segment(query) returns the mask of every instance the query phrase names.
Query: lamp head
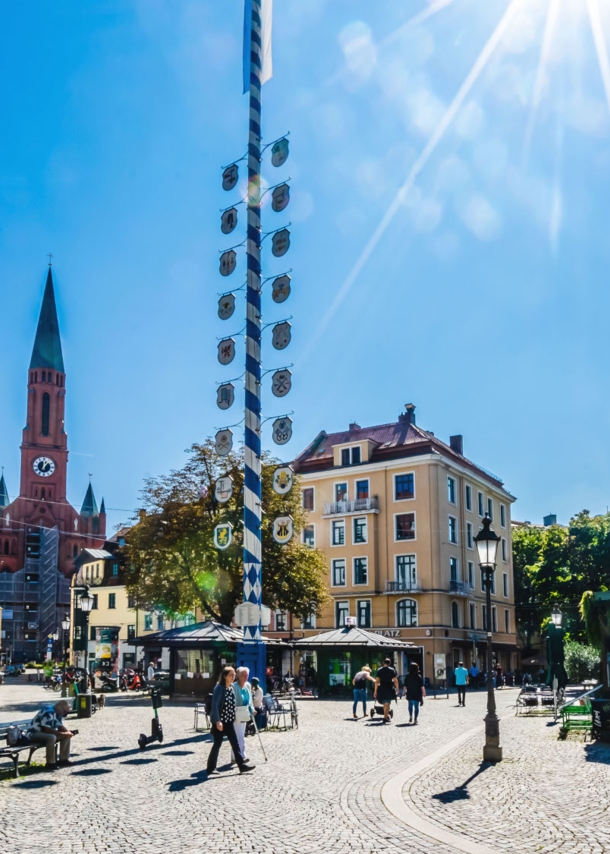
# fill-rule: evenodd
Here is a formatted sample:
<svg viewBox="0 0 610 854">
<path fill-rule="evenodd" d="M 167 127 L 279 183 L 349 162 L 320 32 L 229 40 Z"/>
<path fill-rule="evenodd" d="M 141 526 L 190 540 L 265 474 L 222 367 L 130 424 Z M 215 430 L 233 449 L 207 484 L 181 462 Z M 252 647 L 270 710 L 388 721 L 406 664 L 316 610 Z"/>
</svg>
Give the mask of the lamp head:
<svg viewBox="0 0 610 854">
<path fill-rule="evenodd" d="M 69 631 L 71 623 L 70 618 L 66 615 L 65 619 L 62 622 L 62 630 L 65 632 Z"/>
<path fill-rule="evenodd" d="M 94 599 L 92 595 L 87 591 L 84 595 L 80 597 L 79 602 L 79 606 L 82 611 L 86 613 L 91 611 L 94 603 Z"/>
<path fill-rule="evenodd" d="M 500 538 L 491 528 L 491 519 L 486 513 L 482 523 L 482 528 L 474 538 L 476 544 L 480 566 L 490 568 L 495 567 L 497 551 L 499 546 Z"/>
<path fill-rule="evenodd" d="M 556 605 L 552 608 L 551 617 L 553 623 L 556 627 L 560 627 L 562 623 L 562 613 L 558 606 Z"/>
</svg>

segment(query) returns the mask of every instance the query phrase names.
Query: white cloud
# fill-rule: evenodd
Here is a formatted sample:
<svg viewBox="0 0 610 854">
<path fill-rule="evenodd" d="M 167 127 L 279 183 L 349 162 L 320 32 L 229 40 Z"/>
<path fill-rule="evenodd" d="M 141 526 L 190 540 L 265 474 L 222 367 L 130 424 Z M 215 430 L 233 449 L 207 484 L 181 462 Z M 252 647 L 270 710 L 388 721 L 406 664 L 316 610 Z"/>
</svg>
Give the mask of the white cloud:
<svg viewBox="0 0 610 854">
<path fill-rule="evenodd" d="M 502 224 L 500 216 L 487 199 L 480 195 L 475 195 L 460 201 L 458 209 L 460 217 L 466 226 L 480 241 L 491 241 L 499 236 Z"/>
<path fill-rule="evenodd" d="M 494 180 L 502 176 L 505 171 L 508 161 L 508 149 L 504 142 L 497 138 L 491 138 L 480 141 L 474 148 L 472 156 L 472 161 L 479 174 L 486 180 Z"/>
<path fill-rule="evenodd" d="M 355 21 L 346 26 L 339 35 L 339 43 L 342 50 L 347 68 L 356 81 L 361 82 L 369 78 L 374 70 L 377 60 L 377 51 L 373 41 L 370 28 L 363 21 Z"/>
</svg>

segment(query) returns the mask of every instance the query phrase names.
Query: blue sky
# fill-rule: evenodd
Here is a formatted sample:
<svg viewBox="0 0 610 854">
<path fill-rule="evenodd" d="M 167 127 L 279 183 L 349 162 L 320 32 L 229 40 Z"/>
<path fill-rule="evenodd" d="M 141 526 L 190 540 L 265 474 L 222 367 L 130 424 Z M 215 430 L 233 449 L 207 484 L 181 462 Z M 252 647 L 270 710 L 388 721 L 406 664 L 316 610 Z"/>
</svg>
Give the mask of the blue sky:
<svg viewBox="0 0 610 854">
<path fill-rule="evenodd" d="M 264 86 L 264 136 L 269 141 L 291 130 L 291 158 L 279 171 L 264 163 L 268 184 L 291 176 L 293 202 L 284 215 L 265 209 L 265 231 L 292 221 L 292 248 L 284 260 L 264 254 L 266 276 L 293 268 L 293 295 L 282 307 L 265 298 L 265 323 L 293 314 L 293 343 L 284 354 L 271 350 L 269 329 L 264 342 L 265 368 L 294 363 L 294 391 L 282 403 L 264 393 L 267 416 L 294 410 L 294 439 L 278 452 L 288 460 L 320 431 L 393 421 L 407 401 L 417 404 L 418 423 L 442 438 L 463 432 L 466 455 L 501 476 L 518 501 L 513 515 L 533 520 L 554 511 L 564 520 L 583 507 L 605 512 L 608 499 L 610 402 L 606 389 L 610 354 L 609 317 L 610 72 L 604 38 L 610 37 L 610 7 L 595 0 L 375 0 L 275 0 L 274 79 Z M 91 471 L 98 499 L 105 495 L 113 525 L 129 517 L 144 477 L 181 465 L 187 445 L 238 419 L 241 396 L 227 415 L 215 406 L 215 382 L 235 377 L 244 354 L 241 339 L 235 364 L 224 369 L 216 361 L 216 338 L 242 328 L 237 316 L 223 324 L 216 316 L 217 293 L 243 284 L 244 258 L 229 281 L 218 274 L 218 251 L 238 241 L 220 234 L 219 210 L 239 197 L 220 188 L 220 167 L 244 154 L 248 103 L 241 93 L 242 0 L 106 0 L 102 3 L 32 2 L 3 5 L 0 50 L 3 113 L 0 140 L 0 261 L 2 272 L 2 345 L 0 455 L 12 496 L 18 490 L 19 446 L 24 419 L 26 375 L 46 271 L 46 253 L 52 251 L 68 380 L 69 498 L 80 506 Z M 272 447 L 268 423 L 263 444 Z"/>
</svg>

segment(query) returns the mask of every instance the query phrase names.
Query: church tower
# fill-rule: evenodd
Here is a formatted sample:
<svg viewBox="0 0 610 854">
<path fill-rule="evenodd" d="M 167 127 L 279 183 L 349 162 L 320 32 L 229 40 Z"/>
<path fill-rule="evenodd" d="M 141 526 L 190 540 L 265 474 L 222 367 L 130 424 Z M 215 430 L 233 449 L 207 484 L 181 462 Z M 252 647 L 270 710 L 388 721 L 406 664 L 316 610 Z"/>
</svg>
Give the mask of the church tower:
<svg viewBox="0 0 610 854">
<path fill-rule="evenodd" d="M 52 270 L 50 264 L 28 373 L 26 422 L 22 437 L 20 495 L 11 503 L 4 475 L 0 480 L 0 605 L 3 609 L 3 649 L 16 661 L 40 660 L 45 652 L 48 635 L 56 631 L 69 608 L 69 579 L 76 569 L 74 562 L 83 548 L 102 548 L 106 531 L 105 506 L 98 510 L 91 483 L 80 514 L 67 500 L 67 478 L 68 448 L 65 421 L 66 380 L 55 298 Z"/>
</svg>

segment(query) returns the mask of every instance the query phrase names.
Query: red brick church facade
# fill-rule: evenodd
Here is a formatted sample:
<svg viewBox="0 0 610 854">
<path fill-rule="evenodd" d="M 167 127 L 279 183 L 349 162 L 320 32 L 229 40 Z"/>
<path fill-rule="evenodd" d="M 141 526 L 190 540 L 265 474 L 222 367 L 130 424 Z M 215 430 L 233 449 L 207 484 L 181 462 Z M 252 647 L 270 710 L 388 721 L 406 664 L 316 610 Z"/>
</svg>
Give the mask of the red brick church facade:
<svg viewBox="0 0 610 854">
<path fill-rule="evenodd" d="M 67 579 L 75 572 L 74 560 L 83 548 L 100 548 L 105 540 L 106 520 L 104 501 L 99 509 L 90 483 L 80 513 L 67 500 L 68 443 L 65 422 L 66 379 L 56 307 L 52 272 L 49 268 L 28 376 L 27 391 L 27 416 L 21 446 L 21 471 L 19 496 L 11 502 L 3 475 L 0 480 L 0 605 L 14 620 L 3 618 L 4 648 L 21 645 L 27 639 L 26 647 L 31 647 L 34 641 L 37 648 L 46 643 L 46 634 L 52 621 L 61 620 L 67 586 L 61 579 Z M 27 580 L 36 577 L 36 562 L 42 560 L 45 549 L 41 542 L 46 543 L 46 568 L 40 567 L 46 581 L 46 594 L 42 591 L 43 584 Z M 55 589 L 54 608 L 48 600 Z M 52 571 L 58 576 L 53 585 L 50 575 Z M 6 574 L 17 574 L 11 584 Z M 29 569 L 23 580 L 16 577 Z"/>
</svg>

